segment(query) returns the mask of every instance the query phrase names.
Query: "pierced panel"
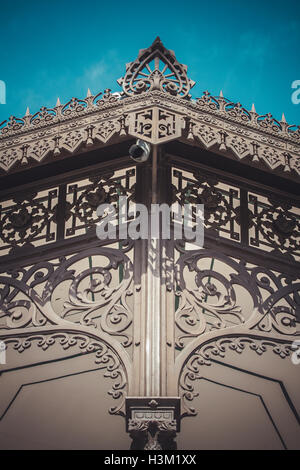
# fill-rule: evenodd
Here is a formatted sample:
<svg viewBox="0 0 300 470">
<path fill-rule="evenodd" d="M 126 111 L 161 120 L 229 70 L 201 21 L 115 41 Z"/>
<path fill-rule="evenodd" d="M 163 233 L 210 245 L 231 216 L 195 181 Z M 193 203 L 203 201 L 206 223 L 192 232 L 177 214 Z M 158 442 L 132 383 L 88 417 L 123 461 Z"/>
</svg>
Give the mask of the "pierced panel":
<svg viewBox="0 0 300 470">
<path fill-rule="evenodd" d="M 240 193 L 239 188 L 219 181 L 216 177 L 201 171 L 193 173 L 173 168 L 172 176 L 173 192 L 173 202 L 177 202 L 182 206 L 185 204 L 204 204 L 204 226 L 206 230 L 215 235 L 231 239 L 235 241 L 240 241 L 241 232 L 239 215 L 240 213 Z"/>
<path fill-rule="evenodd" d="M 297 260 L 300 260 L 300 208 L 293 205 L 291 201 L 286 201 L 278 199 L 274 196 L 270 197 L 266 197 L 251 193 L 249 193 L 249 197 L 250 233 L 250 245 L 274 253 L 283 254 Z"/>
<path fill-rule="evenodd" d="M 64 329 L 70 328 L 74 325 L 85 327 L 92 333 L 109 335 L 129 350 L 132 342 L 132 284 L 133 268 L 132 264 L 133 254 L 131 245 L 125 247 L 117 243 L 106 247 L 96 247 L 84 250 L 78 253 L 38 263 L 34 265 L 5 272 L 0 275 L 0 330 L 36 328 L 57 325 Z"/>
<path fill-rule="evenodd" d="M 175 303 L 176 347 L 178 351 L 182 350 L 195 339 L 210 332 L 238 326 L 242 327 L 244 331 L 255 332 L 259 334 L 272 332 L 290 336 L 300 334 L 300 283 L 296 276 L 290 276 L 233 258 L 212 250 L 203 249 L 195 250 L 193 245 L 187 243 L 185 248 L 177 244 L 176 277 L 177 290 Z"/>
<path fill-rule="evenodd" d="M 36 247 L 56 240 L 58 189 L 56 186 L 47 190 L 20 195 L 8 200 L 2 201 L 0 205 L 0 256 L 12 253 L 17 253 L 21 248 Z"/>
<path fill-rule="evenodd" d="M 135 182 L 135 168 L 122 170 L 105 174 L 74 182 L 67 186 L 66 205 L 66 212 L 65 217 L 66 221 L 65 230 L 65 237 L 70 237 L 85 234 L 91 228 L 95 229 L 100 219 L 97 215 L 97 209 L 100 204 L 112 204 L 115 210 L 118 215 L 118 202 L 120 196 L 128 196 L 128 202 L 132 201 Z"/>
<path fill-rule="evenodd" d="M 118 221 L 119 197 L 124 195 L 127 199 L 128 212 L 133 205 L 136 176 L 134 166 L 123 170 L 96 172 L 93 176 L 82 179 L 78 179 L 69 184 L 63 183 L 56 187 L 52 187 L 40 191 L 37 186 L 33 186 L 30 192 L 22 193 L 0 202 L 0 257 L 11 254 L 17 256 L 34 251 L 37 248 L 51 243 L 51 248 L 55 248 L 55 243 L 73 237 L 92 233 L 96 238 L 96 227 L 100 219 L 97 215 L 97 207 L 102 204 L 110 204 L 116 214 L 116 225 Z"/>
</svg>

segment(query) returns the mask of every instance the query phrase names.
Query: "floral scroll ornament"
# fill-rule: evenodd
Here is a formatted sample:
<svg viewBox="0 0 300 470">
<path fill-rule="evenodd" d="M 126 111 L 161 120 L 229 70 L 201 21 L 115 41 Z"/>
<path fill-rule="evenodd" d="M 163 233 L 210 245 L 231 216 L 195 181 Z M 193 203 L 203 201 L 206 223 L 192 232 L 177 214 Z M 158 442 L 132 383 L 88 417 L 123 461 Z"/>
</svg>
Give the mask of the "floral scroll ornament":
<svg viewBox="0 0 300 470">
<path fill-rule="evenodd" d="M 224 330 L 235 325 L 260 334 L 273 332 L 282 335 L 295 336 L 300 334 L 300 285 L 296 278 L 282 274 L 278 275 L 270 270 L 261 267 L 248 265 L 242 261 L 238 262 L 230 257 L 216 253 L 212 250 L 188 251 L 181 249 L 182 253 L 177 262 L 176 280 L 178 287 L 179 304 L 175 316 L 175 323 L 177 328 L 176 341 L 177 350 L 183 350 L 190 342 L 196 344 L 200 336 L 214 330 Z M 244 291 L 251 300 L 251 314 L 245 317 L 239 289 Z M 211 268 L 201 268 L 205 260 L 210 262 Z M 219 268 L 213 267 L 218 264 Z"/>
<path fill-rule="evenodd" d="M 50 207 L 53 205 L 51 201 L 57 197 L 57 190 L 53 190 L 49 192 L 49 200 L 47 205 L 38 198 L 36 198 L 36 194 L 29 195 L 23 200 L 15 199 L 15 204 L 4 214 L 0 223 L 0 240 L 5 243 L 12 246 L 15 249 L 31 243 L 46 230 L 45 237 L 47 242 L 54 239 L 54 233 L 50 233 L 50 224 L 54 219 L 56 207 Z"/>
</svg>

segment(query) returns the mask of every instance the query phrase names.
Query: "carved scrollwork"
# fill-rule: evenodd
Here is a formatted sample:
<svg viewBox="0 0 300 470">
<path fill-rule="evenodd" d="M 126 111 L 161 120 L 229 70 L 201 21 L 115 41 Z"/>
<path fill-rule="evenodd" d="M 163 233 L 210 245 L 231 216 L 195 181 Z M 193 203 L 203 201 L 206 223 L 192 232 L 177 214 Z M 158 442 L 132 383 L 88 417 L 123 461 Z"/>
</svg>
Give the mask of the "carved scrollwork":
<svg viewBox="0 0 300 470">
<path fill-rule="evenodd" d="M 88 229 L 92 227 L 94 229 L 97 223 L 101 220 L 97 215 L 97 209 L 100 204 L 111 204 L 114 208 L 116 214 L 118 214 L 118 203 L 120 195 L 128 197 L 128 204 L 134 197 L 134 185 L 130 186 L 129 182 L 135 175 L 135 169 L 129 169 L 119 178 L 115 177 L 113 172 L 104 174 L 100 177 L 92 177 L 84 183 L 70 185 L 68 190 L 66 211 L 64 220 L 68 221 L 66 232 L 67 237 L 76 234 L 76 231 L 83 228 Z"/>
<path fill-rule="evenodd" d="M 69 299 L 65 302 L 61 316 L 66 319 L 99 329 L 113 336 L 121 337 L 123 346 L 127 347 L 131 345 L 132 339 L 131 335 L 128 330 L 132 322 L 132 313 L 130 308 L 127 303 L 127 297 L 132 295 L 132 291 L 129 287 L 132 281 L 132 272 L 133 270 L 131 262 L 126 256 L 120 253 L 115 255 L 111 253 L 108 257 L 109 263 L 104 267 L 96 267 L 90 268 L 82 272 L 76 277 L 72 277 L 72 282 L 69 289 Z M 123 281 L 118 286 L 112 286 L 112 277 L 111 270 L 117 269 L 122 265 L 123 274 Z M 62 279 L 68 278 L 71 266 L 79 260 L 75 256 L 73 260 L 69 260 L 62 264 Z M 83 282 L 88 279 L 90 280 L 87 285 Z M 55 287 L 48 285 L 49 289 Z M 94 300 L 91 301 L 90 294 Z"/>
<path fill-rule="evenodd" d="M 17 131 L 21 129 L 24 125 L 24 119 L 18 118 L 14 116 L 10 116 L 8 120 L 1 123 L 2 126 L 1 133 L 4 135 L 10 132 L 11 131 Z"/>
<path fill-rule="evenodd" d="M 204 344 L 192 353 L 186 362 L 180 376 L 179 385 L 180 394 L 182 397 L 184 412 L 182 416 L 193 416 L 197 414 L 195 408 L 190 404 L 198 394 L 195 390 L 195 384 L 196 380 L 201 378 L 203 367 L 211 365 L 211 361 L 216 357 L 225 358 L 227 351 L 234 351 L 240 354 L 248 348 L 260 355 L 264 354 L 267 350 L 271 350 L 282 359 L 290 356 L 292 351 L 292 345 L 288 342 L 280 342 L 270 339 L 261 339 L 239 335 L 239 337 L 226 337 Z"/>
<path fill-rule="evenodd" d="M 213 231 L 222 235 L 223 232 L 229 232 L 232 239 L 239 240 L 239 233 L 234 228 L 234 221 L 236 221 L 236 205 L 233 200 L 238 198 L 238 192 L 235 188 L 221 189 L 218 185 L 219 181 L 210 175 L 205 175 L 205 173 L 193 173 L 192 178 L 184 177 L 180 171 L 174 169 L 174 176 L 176 183 L 173 188 L 173 200 L 178 202 L 182 206 L 185 204 L 204 204 L 204 225 L 206 229 Z"/>
<path fill-rule="evenodd" d="M 3 243 L 3 248 L 6 246 L 13 248 L 15 250 L 31 243 L 40 238 L 46 241 L 51 241 L 55 239 L 55 234 L 51 230 L 51 224 L 55 221 L 56 204 L 52 202 L 57 200 L 57 190 L 53 189 L 48 192 L 48 197 L 40 197 L 35 193 L 30 195 L 24 196 L 24 199 L 16 198 L 9 207 L 0 208 L 0 238 Z"/>
<path fill-rule="evenodd" d="M 48 108 L 44 106 L 42 106 L 39 111 L 32 116 L 31 115 L 30 124 L 35 125 L 37 125 L 43 123 L 49 123 L 53 121 L 57 114 L 56 109 L 54 108 Z"/>
<path fill-rule="evenodd" d="M 277 275 L 271 271 L 264 268 L 255 267 L 250 270 L 251 276 L 258 288 L 262 297 L 262 291 L 270 293 L 263 301 L 263 297 L 260 303 L 261 305 L 260 310 L 262 313 L 262 318 L 258 320 L 256 324 L 253 321 L 253 327 L 257 328 L 261 331 L 266 331 L 268 332 L 273 330 L 282 334 L 294 335 L 299 333 L 300 311 L 300 296 L 299 298 L 300 284 L 296 276 L 289 276 L 282 274 Z"/>
<path fill-rule="evenodd" d="M 130 346 L 132 341 L 131 334 L 132 313 L 131 308 L 128 304 L 128 299 L 132 294 L 131 286 L 132 280 L 132 263 L 123 251 L 109 248 L 95 248 L 67 258 L 61 258 L 57 261 L 41 263 L 27 270 L 23 269 L 14 271 L 8 276 L 0 275 L 0 293 L 1 329 L 37 327 L 50 324 L 65 325 L 77 324 L 119 339 L 124 347 Z M 93 256 L 102 257 L 102 266 L 91 267 Z M 60 292 L 59 298 L 60 302 L 56 299 L 55 292 Z M 90 268 L 82 268 L 90 264 Z M 78 265 L 82 267 L 78 273 Z M 122 274 L 122 281 L 118 279 Z"/>
<path fill-rule="evenodd" d="M 198 99 L 192 101 L 190 92 L 195 83 L 187 77 L 187 66 L 178 63 L 173 52 L 165 48 L 158 37 L 148 49 L 141 50 L 137 59 L 126 66 L 125 76 L 117 80 L 124 90 L 120 93 L 112 93 L 108 87 L 103 93 L 92 95 L 89 89 L 86 98 L 73 98 L 63 105 L 58 99 L 55 106 L 48 108 L 44 106 L 32 115 L 28 108 L 25 115 L 21 119 L 14 116 L 0 123 L 0 167 L 6 172 L 15 164 L 30 165 L 33 159 L 40 162 L 50 153 L 55 158 L 66 151 L 74 153 L 82 151 L 86 147 L 108 142 L 115 135 L 121 137 L 127 134 L 125 119 L 130 116 L 130 135 L 150 141 L 155 144 L 182 137 L 189 139 L 198 139 L 208 148 L 219 143 L 219 151 L 227 153 L 232 151 L 240 159 L 250 157 L 253 162 L 264 162 L 270 171 L 276 170 L 286 176 L 294 172 L 299 174 L 299 147 L 300 139 L 299 126 L 288 124 L 283 116 L 280 122 L 270 114 L 259 115 L 253 105 L 250 111 L 245 109 L 240 102 L 235 103 L 224 97 L 222 93 L 218 96 L 213 96 L 207 91 Z M 150 119 L 148 109 L 154 106 L 160 106 L 160 121 L 154 114 Z M 183 123 L 184 119 L 188 124 L 188 131 L 182 136 Z"/>
<path fill-rule="evenodd" d="M 239 103 L 228 102 L 225 106 L 225 110 L 228 114 L 229 115 L 233 117 L 238 118 L 242 121 L 249 121 L 251 120 L 251 116 L 248 110 L 247 110 L 238 102 Z"/>
<path fill-rule="evenodd" d="M 213 110 L 218 110 L 220 106 L 219 105 L 218 99 L 214 97 L 206 90 L 207 91 L 204 91 L 202 96 L 196 100 L 197 105 L 201 106 L 199 107 L 204 107 Z"/>
<path fill-rule="evenodd" d="M 0 277 L 0 308 L 1 316 L 0 325 L 1 329 L 12 329 L 16 328 L 20 329 L 28 327 L 36 327 L 43 326 L 49 323 L 47 318 L 42 311 L 42 302 L 35 289 L 40 285 L 46 282 L 54 272 L 54 270 L 57 265 L 45 262 L 27 269 L 18 269 L 7 272 L 8 276 L 2 274 Z"/>
<path fill-rule="evenodd" d="M 147 49 L 141 50 L 137 59 L 133 62 L 126 65 L 126 75 L 118 80 L 119 85 L 122 86 L 124 93 L 129 96 L 135 94 L 139 94 L 147 91 L 158 90 L 183 98 L 190 98 L 189 92 L 195 83 L 187 77 L 187 66 L 179 64 L 175 57 L 174 52 L 166 49 L 163 45 L 159 37 L 157 37 L 151 46 Z"/>
<path fill-rule="evenodd" d="M 73 97 L 70 101 L 69 101 L 63 106 L 61 111 L 62 113 L 62 115 L 69 115 L 75 112 L 78 112 L 76 113 L 83 111 L 87 106 L 87 104 L 85 100 L 81 100 Z"/>
<path fill-rule="evenodd" d="M 23 337 L 17 337 L 0 335 L 0 338 L 4 340 L 6 348 L 11 344 L 15 350 L 21 353 L 30 348 L 34 344 L 45 351 L 57 344 L 66 350 L 72 347 L 78 347 L 82 354 L 89 353 L 95 353 L 95 362 L 100 368 L 105 370 L 104 377 L 110 378 L 113 382 L 112 388 L 107 392 L 112 398 L 119 401 L 118 405 L 114 406 L 109 409 L 109 414 L 125 415 L 123 410 L 126 396 L 127 382 L 126 374 L 124 367 L 119 358 L 112 348 L 102 341 L 92 338 L 87 335 L 80 333 L 74 333 L 66 331 L 47 332 L 46 331 Z"/>
<path fill-rule="evenodd" d="M 104 104 L 109 104 L 117 102 L 120 98 L 118 93 L 111 93 L 111 89 L 107 88 L 107 90 L 106 88 L 102 94 L 102 92 L 97 94 L 94 98 L 93 96 L 93 102 L 99 107 L 106 105 Z M 100 99 L 99 98 L 98 100 L 99 96 L 103 96 Z"/>
<path fill-rule="evenodd" d="M 166 142 L 170 140 L 174 140 L 176 137 L 180 137 L 185 124 L 183 118 L 175 113 L 166 110 L 156 106 L 156 107 L 134 113 L 129 113 L 126 119 L 126 122 L 128 126 L 128 133 L 133 136 L 155 144 Z"/>
<path fill-rule="evenodd" d="M 199 251 L 187 252 L 180 257 L 177 263 L 177 279 L 179 303 L 175 316 L 175 321 L 177 328 L 176 347 L 181 350 L 192 340 L 209 331 L 228 328 L 234 325 L 243 325 L 251 330 L 257 330 L 261 332 L 275 332 L 284 335 L 295 335 L 300 333 L 300 299 L 299 295 L 300 285 L 297 278 L 281 274 L 279 275 L 267 269 L 249 265 L 242 261 L 238 262 L 229 257 L 204 249 Z M 241 288 L 247 299 L 247 306 L 243 300 Z"/>
<path fill-rule="evenodd" d="M 176 445 L 173 441 L 180 427 L 180 398 L 169 398 L 166 397 L 149 400 L 146 398 L 126 398 L 126 428 L 133 440 L 131 449 L 157 450 L 166 449 L 175 449 Z"/>
<path fill-rule="evenodd" d="M 300 224 L 299 217 L 289 201 L 282 201 L 269 198 L 267 202 L 261 202 L 256 195 L 249 195 L 249 204 L 252 210 L 251 215 L 251 221 L 253 228 L 253 235 L 250 240 L 251 244 L 258 247 L 263 246 L 269 247 L 280 253 L 285 253 L 291 256 L 299 256 L 300 248 L 299 238 L 300 228 Z"/>
<path fill-rule="evenodd" d="M 258 125 L 265 129 L 267 129 L 269 128 L 276 132 L 280 132 L 281 128 L 281 123 L 274 118 L 271 113 L 266 113 L 268 114 L 262 115 L 257 117 L 257 121 Z"/>
</svg>

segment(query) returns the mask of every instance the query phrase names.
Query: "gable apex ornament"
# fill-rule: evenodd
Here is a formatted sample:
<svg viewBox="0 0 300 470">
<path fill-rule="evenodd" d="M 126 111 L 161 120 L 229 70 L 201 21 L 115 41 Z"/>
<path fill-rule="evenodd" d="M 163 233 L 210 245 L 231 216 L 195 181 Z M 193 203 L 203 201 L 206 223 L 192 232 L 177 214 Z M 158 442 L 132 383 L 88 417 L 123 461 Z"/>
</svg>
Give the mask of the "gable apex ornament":
<svg viewBox="0 0 300 470">
<path fill-rule="evenodd" d="M 126 71 L 125 76 L 116 81 L 122 87 L 125 95 L 130 96 L 142 93 L 148 91 L 159 90 L 182 98 L 191 99 L 189 92 L 196 83 L 187 77 L 187 66 L 179 63 L 176 58 L 174 52 L 165 48 L 165 47 L 158 36 L 149 48 L 140 50 L 139 54 L 136 60 L 130 63 L 126 64 Z"/>
</svg>

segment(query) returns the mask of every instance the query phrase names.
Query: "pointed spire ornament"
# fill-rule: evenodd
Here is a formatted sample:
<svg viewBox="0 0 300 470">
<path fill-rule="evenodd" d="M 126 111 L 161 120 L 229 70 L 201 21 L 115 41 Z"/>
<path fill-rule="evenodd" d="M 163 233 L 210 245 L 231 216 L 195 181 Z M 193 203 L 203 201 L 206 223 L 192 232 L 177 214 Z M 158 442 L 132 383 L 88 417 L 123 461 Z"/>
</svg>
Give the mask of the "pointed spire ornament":
<svg viewBox="0 0 300 470">
<path fill-rule="evenodd" d="M 92 94 L 89 88 L 88 87 L 86 98 L 87 96 L 87 98 L 92 96 Z"/>
<path fill-rule="evenodd" d="M 222 90 L 221 89 L 220 94 L 218 100 L 219 105 L 219 109 L 221 112 L 225 112 L 225 108 L 226 102 L 225 98 L 224 98 Z"/>
<path fill-rule="evenodd" d="M 56 107 L 62 106 L 61 105 L 61 103 L 59 97 L 57 98 Z"/>
<path fill-rule="evenodd" d="M 256 111 L 254 103 L 253 102 L 251 109 L 250 114 L 251 120 L 251 122 L 256 123 L 257 123 L 257 117 L 258 115 Z M 254 156 L 256 155 L 255 153 Z"/>
<path fill-rule="evenodd" d="M 27 107 L 25 115 L 23 119 L 24 123 L 24 125 L 26 128 L 30 127 L 30 124 L 32 116 L 31 116 L 30 112 L 29 107 Z M 26 162 L 26 157 L 27 156 L 23 157 L 24 162 L 22 163 Z"/>
<path fill-rule="evenodd" d="M 152 46 L 156 44 L 157 43 L 161 43 L 160 37 L 158 35 L 153 42 Z"/>
<path fill-rule="evenodd" d="M 289 126 L 286 120 L 285 115 L 286 114 L 282 113 L 282 117 L 280 123 L 282 132 L 286 134 L 287 132 L 288 134 L 288 128 Z"/>
</svg>

